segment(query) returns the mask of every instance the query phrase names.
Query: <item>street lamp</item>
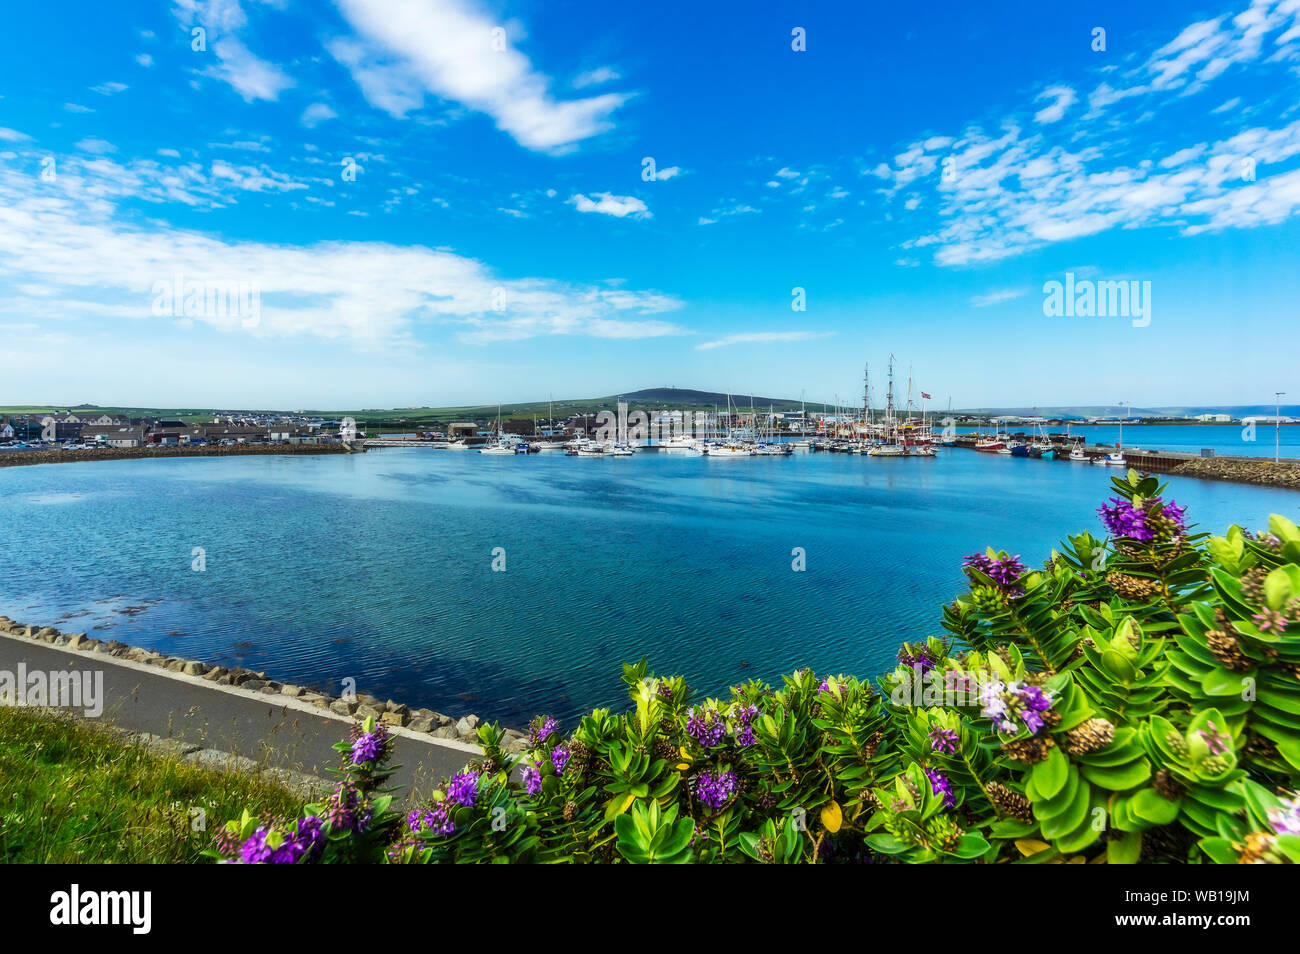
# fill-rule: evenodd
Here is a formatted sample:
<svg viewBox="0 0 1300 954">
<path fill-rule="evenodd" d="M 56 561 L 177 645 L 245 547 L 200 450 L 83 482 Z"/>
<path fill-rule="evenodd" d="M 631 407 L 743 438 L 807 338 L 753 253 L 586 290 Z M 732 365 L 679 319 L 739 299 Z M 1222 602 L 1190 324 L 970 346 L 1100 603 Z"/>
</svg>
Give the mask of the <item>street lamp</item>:
<svg viewBox="0 0 1300 954">
<path fill-rule="evenodd" d="M 1280 453 L 1280 397 L 1285 395 L 1287 392 L 1275 392 L 1275 464 L 1279 463 Z"/>
</svg>

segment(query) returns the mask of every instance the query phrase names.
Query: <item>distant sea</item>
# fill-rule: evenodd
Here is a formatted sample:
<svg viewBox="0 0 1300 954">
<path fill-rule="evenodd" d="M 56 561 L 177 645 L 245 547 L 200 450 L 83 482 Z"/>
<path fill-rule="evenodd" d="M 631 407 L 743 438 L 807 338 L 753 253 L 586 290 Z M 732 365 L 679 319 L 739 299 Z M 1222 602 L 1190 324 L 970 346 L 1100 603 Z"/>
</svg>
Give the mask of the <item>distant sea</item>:
<svg viewBox="0 0 1300 954">
<path fill-rule="evenodd" d="M 1066 533 L 1101 530 L 1096 515 L 1116 470 L 944 449 L 936 459 L 887 459 L 820 453 L 779 458 L 713 459 L 644 452 L 627 459 L 570 458 L 552 454 L 500 457 L 410 447 L 347 456 L 195 458 L 90 462 L 0 469 L 0 614 L 218 663 L 266 670 L 275 678 L 339 691 L 342 678 L 355 678 L 360 689 L 456 715 L 472 712 L 517 726 L 541 711 L 571 720 L 594 707 L 626 705 L 619 666 L 645 655 L 660 673 L 682 672 L 698 691 L 717 695 L 749 677 L 773 681 L 797 667 L 870 676 L 892 667 L 898 643 L 939 633 L 940 606 L 962 589 L 961 558 L 992 544 L 1038 565 Z M 1300 521 L 1300 494 L 1293 491 L 1174 477 L 1169 492 L 1205 528 L 1220 533 L 1233 521 L 1258 529 L 1274 511 Z M 1205 430 L 1173 427 L 1153 441 L 1142 428 L 1124 429 L 1142 444 L 1228 447 L 1229 427 L 1208 443 Z M 796 547 L 805 553 L 806 572 L 791 570 Z M 494 552 L 505 556 L 505 572 L 492 571 Z"/>
</svg>

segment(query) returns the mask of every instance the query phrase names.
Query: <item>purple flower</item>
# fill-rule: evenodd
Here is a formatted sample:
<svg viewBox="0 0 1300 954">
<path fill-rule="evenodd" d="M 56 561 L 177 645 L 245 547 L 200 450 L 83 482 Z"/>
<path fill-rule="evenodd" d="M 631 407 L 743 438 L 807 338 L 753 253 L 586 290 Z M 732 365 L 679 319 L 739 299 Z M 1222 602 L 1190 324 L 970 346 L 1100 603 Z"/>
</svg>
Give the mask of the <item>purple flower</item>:
<svg viewBox="0 0 1300 954">
<path fill-rule="evenodd" d="M 950 809 L 956 807 L 956 797 L 950 781 L 942 773 L 928 768 L 923 768 L 925 773 L 929 779 L 932 787 L 932 793 L 937 795 L 943 794 L 945 806 Z"/>
<path fill-rule="evenodd" d="M 1219 733 L 1214 722 L 1208 721 L 1205 729 L 1197 731 L 1201 738 L 1207 745 L 1211 754 L 1215 755 L 1222 754 L 1228 751 L 1227 738 Z"/>
<path fill-rule="evenodd" d="M 552 734 L 556 731 L 557 725 L 555 719 L 551 717 L 545 717 L 539 726 L 534 727 L 530 732 L 532 745 L 536 746 L 541 744 Z"/>
<path fill-rule="evenodd" d="M 1261 632 L 1273 631 L 1280 634 L 1286 630 L 1289 624 L 1288 618 L 1280 612 L 1271 610 L 1266 610 L 1259 613 L 1252 614 L 1252 618 Z"/>
<path fill-rule="evenodd" d="M 354 783 L 349 779 L 344 779 L 339 784 L 327 803 L 325 819 L 334 831 L 349 831 L 360 830 L 365 821 L 364 817 L 358 814 L 360 803 L 360 795 Z"/>
<path fill-rule="evenodd" d="M 929 653 L 928 649 L 920 648 L 913 650 L 905 644 L 903 649 L 898 652 L 897 659 L 899 664 L 908 668 L 919 667 L 920 673 L 924 675 L 934 668 L 936 663 Z"/>
<path fill-rule="evenodd" d="M 754 745 L 756 740 L 751 721 L 759 714 L 757 708 L 752 705 L 733 707 L 732 717 L 735 722 L 734 735 L 737 745 L 744 748 Z"/>
<path fill-rule="evenodd" d="M 1012 556 L 991 557 L 986 554 L 976 553 L 965 558 L 963 565 L 965 569 L 974 569 L 990 579 L 1010 597 L 1017 598 L 1024 595 L 1024 589 L 1019 584 L 1020 579 L 1027 573 L 1027 569 L 1021 561 L 1018 555 Z"/>
<path fill-rule="evenodd" d="M 1280 807 L 1269 809 L 1267 813 L 1268 820 L 1275 833 L 1280 835 L 1285 834 L 1300 835 L 1300 798 L 1284 799 L 1280 800 Z"/>
<path fill-rule="evenodd" d="M 932 751 L 949 755 L 955 754 L 958 750 L 959 738 L 956 731 L 934 726 L 929 733 Z"/>
<path fill-rule="evenodd" d="M 447 787 L 447 797 L 452 803 L 472 808 L 475 802 L 480 773 L 474 772 L 454 774 Z"/>
<path fill-rule="evenodd" d="M 239 848 L 239 857 L 236 863 L 249 864 L 296 864 L 303 860 L 315 861 L 323 849 L 324 837 L 323 822 L 315 816 L 307 816 L 297 820 L 289 833 L 281 836 L 279 846 L 272 847 L 269 841 L 274 829 L 261 825 Z"/>
<path fill-rule="evenodd" d="M 1158 497 L 1140 499 L 1140 507 L 1120 497 L 1111 497 L 1109 506 L 1103 505 L 1098 511 L 1104 526 L 1114 536 L 1145 543 L 1180 536 L 1186 531 L 1186 508 L 1178 506 L 1174 501 L 1164 502 Z"/>
<path fill-rule="evenodd" d="M 408 816 L 408 827 L 412 833 L 418 833 L 424 831 L 440 836 L 447 836 L 454 833 L 455 826 L 448 816 L 446 805 L 442 802 L 434 802 L 423 810 L 417 809 L 412 811 Z"/>
<path fill-rule="evenodd" d="M 1015 718 L 1018 717 L 1031 734 L 1035 734 L 1046 723 L 1040 713 L 1050 710 L 1054 700 L 1051 693 L 1038 686 L 1026 685 L 1016 682 L 1005 684 L 995 678 L 986 683 L 980 691 L 981 716 L 991 719 L 999 731 L 1013 735 L 1020 730 Z"/>
<path fill-rule="evenodd" d="M 705 769 L 695 777 L 695 794 L 702 804 L 714 811 L 720 810 L 735 796 L 738 786 L 738 781 L 734 772 L 721 770 L 715 773 Z"/>
<path fill-rule="evenodd" d="M 557 775 L 563 775 L 564 770 L 570 758 L 570 749 L 562 744 L 557 744 L 551 752 L 551 761 L 555 768 Z"/>
<path fill-rule="evenodd" d="M 269 832 L 265 827 L 258 827 L 250 837 L 243 844 L 240 849 L 240 861 L 244 864 L 254 864 L 269 863 L 274 852 L 266 843 Z"/>
<path fill-rule="evenodd" d="M 382 747 L 382 742 L 377 733 L 365 733 L 356 738 L 352 743 L 351 752 L 352 763 L 360 767 L 375 762 L 379 759 Z"/>
<path fill-rule="evenodd" d="M 688 712 L 687 732 L 703 746 L 709 748 L 718 746 L 723 740 L 726 734 L 726 725 L 724 720 L 715 710 L 706 709 L 697 710 L 693 708 Z"/>
<path fill-rule="evenodd" d="M 521 771 L 521 776 L 524 782 L 526 791 L 529 796 L 535 796 L 541 792 L 542 786 L 542 775 L 539 768 L 534 764 L 524 765 Z"/>
</svg>

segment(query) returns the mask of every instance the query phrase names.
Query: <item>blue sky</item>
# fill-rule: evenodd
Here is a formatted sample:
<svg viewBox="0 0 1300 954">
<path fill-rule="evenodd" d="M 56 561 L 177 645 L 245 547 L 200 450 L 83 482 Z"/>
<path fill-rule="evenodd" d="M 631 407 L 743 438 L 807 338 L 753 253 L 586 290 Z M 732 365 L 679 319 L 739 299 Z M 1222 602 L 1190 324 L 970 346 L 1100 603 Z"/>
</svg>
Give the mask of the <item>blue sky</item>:
<svg viewBox="0 0 1300 954">
<path fill-rule="evenodd" d="M 619 5 L 535 0 L 179 0 L 25 5 L 9 11 L 0 51 L 0 404 L 48 402 L 176 406 L 383 407 L 587 396 L 666 385 L 828 400 L 859 398 L 863 362 L 880 372 L 891 352 L 942 405 L 1265 403 L 1276 389 L 1300 394 L 1295 368 L 1300 208 L 1300 2 L 940 3 L 928 12 L 849 3 Z M 1045 317 L 1043 285 L 1070 272 L 1080 280 L 1150 282 L 1150 320 Z M 241 314 L 159 307 L 159 291 L 177 277 L 258 293 Z M 794 288 L 803 289 L 807 310 L 792 310 Z"/>
</svg>

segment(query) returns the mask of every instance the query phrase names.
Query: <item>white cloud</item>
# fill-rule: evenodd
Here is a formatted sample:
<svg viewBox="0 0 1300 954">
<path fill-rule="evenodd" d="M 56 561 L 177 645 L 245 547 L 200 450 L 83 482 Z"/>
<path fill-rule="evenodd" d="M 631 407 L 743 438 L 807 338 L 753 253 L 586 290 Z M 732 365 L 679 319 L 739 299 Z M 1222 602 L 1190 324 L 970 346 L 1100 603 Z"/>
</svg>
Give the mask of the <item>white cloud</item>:
<svg viewBox="0 0 1300 954">
<path fill-rule="evenodd" d="M 1001 289 L 982 295 L 973 296 L 970 301 L 972 306 L 982 308 L 1023 297 L 1027 292 L 1023 289 Z"/>
<path fill-rule="evenodd" d="M 111 154 L 117 151 L 114 145 L 101 139 L 93 138 L 87 138 L 77 142 L 75 146 L 83 151 L 101 155 Z"/>
<path fill-rule="evenodd" d="M 560 101 L 551 96 L 549 78 L 534 69 L 529 59 L 513 45 L 511 33 L 506 30 L 503 49 L 494 49 L 494 30 L 506 28 L 468 0 L 335 0 L 341 11 L 362 39 L 344 44 L 342 57 L 334 44 L 335 55 L 350 68 L 370 103 L 399 117 L 409 111 L 417 90 L 450 100 L 491 116 L 498 127 L 528 149 L 554 153 L 569 151 L 582 141 L 613 127 L 609 115 L 627 100 L 624 94 L 605 94 L 577 100 Z"/>
<path fill-rule="evenodd" d="M 118 82 L 107 82 L 90 88 L 92 91 L 101 95 L 110 96 L 128 89 L 128 85 Z"/>
<path fill-rule="evenodd" d="M 74 103 L 69 102 L 64 105 L 64 111 L 76 114 L 85 114 L 94 112 L 93 109 Z"/>
<path fill-rule="evenodd" d="M 828 337 L 831 332 L 816 333 L 808 331 L 790 331 L 788 332 L 756 332 L 738 333 L 697 345 L 695 350 L 711 350 L 716 348 L 740 344 L 782 343 Z"/>
<path fill-rule="evenodd" d="M 630 216 L 634 218 L 650 218 L 652 215 L 643 201 L 635 197 L 619 196 L 606 192 L 602 193 L 592 193 L 592 197 L 579 193 L 570 198 L 569 203 L 574 205 L 580 212 L 588 213 L 593 212 L 621 218 Z"/>
<path fill-rule="evenodd" d="M 304 110 L 299 122 L 305 127 L 309 129 L 313 128 L 320 123 L 327 120 L 337 118 L 337 114 L 329 105 L 322 103 L 313 103 Z"/>
<path fill-rule="evenodd" d="M 293 80 L 277 66 L 256 56 L 237 35 L 249 24 L 240 0 L 173 0 L 175 16 L 186 31 L 199 27 L 205 30 L 207 46 L 218 63 L 206 70 L 206 74 L 227 83 L 248 102 L 256 100 L 276 101 L 281 92 L 293 85 Z"/>
<path fill-rule="evenodd" d="M 668 180 L 682 174 L 683 170 L 677 166 L 672 166 L 664 168 L 656 169 L 655 176 L 655 181 Z"/>
<path fill-rule="evenodd" d="M 151 68 L 154 62 L 152 56 L 146 53 L 142 53 L 135 57 L 135 61 L 141 66 L 145 68 Z"/>
<path fill-rule="evenodd" d="M 599 68 L 581 73 L 573 79 L 572 86 L 579 89 L 603 84 L 621 79 L 621 75 L 610 67 L 600 67 Z"/>
<path fill-rule="evenodd" d="M 1038 111 L 1034 117 L 1035 121 L 1040 124 L 1049 124 L 1057 122 L 1062 119 L 1067 109 L 1076 102 L 1077 96 L 1074 90 L 1068 86 L 1058 85 L 1047 88 L 1036 97 L 1036 101 L 1051 100 L 1049 104 Z"/>
<path fill-rule="evenodd" d="M 327 241 L 296 245 L 220 239 L 188 229 L 127 225 L 118 218 L 117 201 L 149 197 L 171 177 L 183 177 L 182 170 L 123 167 L 106 160 L 81 161 L 72 156 L 61 164 L 58 183 L 0 168 L 0 314 L 52 316 L 93 329 L 121 320 L 171 322 L 172 318 L 153 314 L 156 283 L 169 282 L 179 273 L 184 281 L 245 282 L 260 291 L 261 321 L 253 328 L 244 328 L 238 315 L 178 315 L 221 332 L 253 338 L 335 339 L 363 349 L 406 348 L 421 326 L 439 326 L 460 340 L 477 343 L 559 334 L 614 338 L 654 337 L 684 332 L 661 316 L 682 307 L 678 299 L 660 292 L 628 290 L 616 282 L 583 284 L 499 275 L 483 263 L 442 249 L 358 241 Z M 221 177 L 243 175 L 237 168 L 221 166 Z M 237 188 L 264 188 L 264 184 L 239 181 Z"/>
<path fill-rule="evenodd" d="M 1073 92 L 1062 86 L 1048 87 L 1037 101 L 1051 100 L 1034 114 L 1039 124 L 1026 134 L 1021 117 L 1008 117 L 993 135 L 974 125 L 939 149 L 934 135 L 917 141 L 896 154 L 885 195 L 890 198 L 926 180 L 938 191 L 935 230 L 902 243 L 907 252 L 929 251 L 940 265 L 966 265 L 991 262 L 1048 244 L 1119 229 L 1168 226 L 1188 234 L 1224 228 L 1244 228 L 1281 222 L 1296 212 L 1291 172 L 1277 165 L 1300 156 L 1300 120 L 1276 128 L 1256 127 L 1226 131 L 1218 142 L 1177 140 L 1187 127 L 1180 117 L 1168 128 L 1175 144 L 1141 142 L 1137 131 L 1173 98 L 1204 87 L 1231 65 L 1259 61 L 1260 71 L 1287 69 L 1300 58 L 1300 0 L 1257 0 L 1242 14 L 1193 24 L 1125 74 L 1112 67 L 1089 97 L 1090 110 L 1071 125 L 1053 126 L 1068 114 Z M 1238 111 L 1239 100 L 1228 100 L 1219 110 L 1227 124 L 1253 110 Z"/>
<path fill-rule="evenodd" d="M 0 141 L 15 142 L 29 141 L 31 137 L 18 131 L 0 126 Z"/>
</svg>

